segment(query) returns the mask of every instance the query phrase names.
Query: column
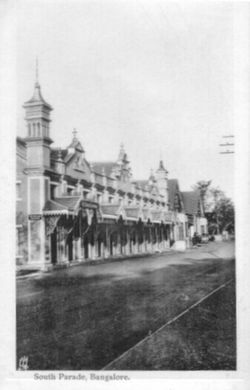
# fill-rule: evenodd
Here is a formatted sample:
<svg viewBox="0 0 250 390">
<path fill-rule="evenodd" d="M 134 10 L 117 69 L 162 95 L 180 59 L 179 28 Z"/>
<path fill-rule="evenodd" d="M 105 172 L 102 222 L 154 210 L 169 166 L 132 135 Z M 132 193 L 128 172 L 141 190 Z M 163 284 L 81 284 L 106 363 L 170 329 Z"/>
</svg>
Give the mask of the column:
<svg viewBox="0 0 250 390">
<path fill-rule="evenodd" d="M 125 251 L 126 255 L 129 255 L 130 253 L 129 244 L 130 246 L 130 238 L 129 231 L 129 227 L 127 227 L 126 230 L 126 240 Z"/>
<path fill-rule="evenodd" d="M 159 250 L 159 236 L 158 225 L 156 225 L 156 249 Z"/>
<path fill-rule="evenodd" d="M 133 250 L 133 254 L 136 254 L 137 252 L 137 234 L 135 229 L 132 245 Z"/>
<path fill-rule="evenodd" d="M 82 261 L 85 260 L 85 256 L 84 245 L 84 236 L 83 236 L 81 237 L 80 238 L 80 243 L 81 259 Z"/>
<path fill-rule="evenodd" d="M 153 227 L 149 226 L 149 237 L 150 251 L 153 252 L 153 248 L 152 237 L 152 228 Z"/>
<path fill-rule="evenodd" d="M 121 237 L 121 233 L 119 229 L 118 233 L 117 246 L 117 254 L 118 256 L 122 254 L 122 246 Z"/>
<path fill-rule="evenodd" d="M 161 252 L 163 248 L 162 244 L 163 244 L 162 240 L 163 242 L 162 226 L 160 225 L 159 225 L 159 249 Z"/>
<path fill-rule="evenodd" d="M 106 244 L 105 248 L 105 252 L 104 257 L 106 258 L 110 257 L 111 253 L 110 252 L 110 240 L 108 228 L 108 225 L 106 225 L 105 228 Z"/>
<path fill-rule="evenodd" d="M 81 237 L 79 237 L 77 241 L 77 255 L 78 253 L 77 258 L 77 260 L 80 261 L 82 260 L 82 256 L 81 245 Z"/>
</svg>

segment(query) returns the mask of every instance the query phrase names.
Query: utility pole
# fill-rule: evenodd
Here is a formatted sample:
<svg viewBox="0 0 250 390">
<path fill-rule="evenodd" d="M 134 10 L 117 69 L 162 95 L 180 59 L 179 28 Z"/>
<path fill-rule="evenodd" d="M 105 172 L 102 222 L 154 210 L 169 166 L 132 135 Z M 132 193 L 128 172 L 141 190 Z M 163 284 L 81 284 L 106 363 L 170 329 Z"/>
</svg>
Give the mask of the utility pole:
<svg viewBox="0 0 250 390">
<path fill-rule="evenodd" d="M 224 135 L 226 136 L 222 136 L 222 138 L 226 138 L 225 142 L 218 145 L 221 147 L 222 147 L 220 154 L 234 154 L 234 151 L 232 147 L 234 146 L 234 135 Z"/>
</svg>

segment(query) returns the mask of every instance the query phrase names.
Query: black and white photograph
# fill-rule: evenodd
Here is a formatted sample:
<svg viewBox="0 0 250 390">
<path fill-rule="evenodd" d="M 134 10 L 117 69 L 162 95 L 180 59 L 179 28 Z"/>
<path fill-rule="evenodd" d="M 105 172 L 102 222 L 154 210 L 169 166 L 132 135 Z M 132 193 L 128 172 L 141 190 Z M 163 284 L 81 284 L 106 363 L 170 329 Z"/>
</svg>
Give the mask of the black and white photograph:
<svg viewBox="0 0 250 390">
<path fill-rule="evenodd" d="M 15 196 L 12 206 L 15 219 L 13 226 L 13 259 L 7 258 L 13 265 L 15 340 L 13 371 L 20 378 L 31 378 L 35 382 L 76 381 L 86 387 L 88 382 L 102 383 L 115 381 L 117 385 L 130 381 L 134 373 L 170 376 L 175 371 L 180 377 L 183 372 L 236 374 L 239 367 L 239 337 L 243 324 L 237 321 L 241 303 L 240 276 L 245 259 L 237 269 L 238 251 L 244 236 L 238 239 L 237 206 L 238 186 L 234 183 L 247 179 L 237 174 L 237 145 L 239 134 L 237 85 L 241 84 L 236 75 L 240 51 L 238 33 L 245 37 L 238 20 L 245 20 L 243 3 L 222 1 L 174 2 L 159 0 L 29 1 L 15 2 L 15 10 L 4 13 L 6 18 L 15 13 L 15 61 L 11 66 L 15 68 L 15 111 L 13 115 L 17 127 L 12 131 Z M 242 201 L 248 196 L 242 191 Z"/>
</svg>

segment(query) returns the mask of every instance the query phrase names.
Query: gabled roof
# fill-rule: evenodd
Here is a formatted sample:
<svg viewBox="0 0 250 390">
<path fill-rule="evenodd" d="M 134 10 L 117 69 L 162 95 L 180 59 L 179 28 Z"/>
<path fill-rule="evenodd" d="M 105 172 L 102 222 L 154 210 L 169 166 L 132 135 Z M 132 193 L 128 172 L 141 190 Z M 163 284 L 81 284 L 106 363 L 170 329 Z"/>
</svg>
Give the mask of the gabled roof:
<svg viewBox="0 0 250 390">
<path fill-rule="evenodd" d="M 169 202 L 170 208 L 172 209 L 174 208 L 175 196 L 177 192 L 178 194 L 179 188 L 178 179 L 170 179 L 168 180 L 168 184 Z"/>
<path fill-rule="evenodd" d="M 61 157 L 63 161 L 67 155 L 68 152 L 67 149 L 53 148 L 51 148 L 51 159 L 58 160 L 61 154 Z"/>
<path fill-rule="evenodd" d="M 128 193 L 132 193 L 133 191 L 133 187 L 132 183 L 128 181 L 129 182 L 126 182 L 118 181 L 117 185 L 117 189 Z"/>
<path fill-rule="evenodd" d="M 74 137 L 71 142 L 69 146 L 68 145 L 68 149 L 75 149 L 79 151 L 84 152 L 84 149 L 82 145 L 78 139 Z"/>
<path fill-rule="evenodd" d="M 142 188 L 144 189 L 147 185 L 148 187 L 148 180 L 136 180 L 132 182 L 137 185 L 138 185 Z"/>
<path fill-rule="evenodd" d="M 182 196 L 184 207 L 186 214 L 188 214 L 193 215 L 198 213 L 199 209 L 200 198 L 200 194 L 199 191 L 189 191 L 185 192 L 181 192 Z"/>
<path fill-rule="evenodd" d="M 92 167 L 93 171 L 100 175 L 103 175 L 103 173 L 107 176 L 111 176 L 113 169 L 114 168 L 118 165 L 117 164 L 116 162 L 108 161 L 105 161 L 101 162 L 92 162 L 90 163 Z"/>
<path fill-rule="evenodd" d="M 17 136 L 16 139 L 17 144 L 21 144 L 22 146 L 26 147 L 26 143 L 24 139 L 25 138 L 23 138 L 19 136 Z"/>
</svg>

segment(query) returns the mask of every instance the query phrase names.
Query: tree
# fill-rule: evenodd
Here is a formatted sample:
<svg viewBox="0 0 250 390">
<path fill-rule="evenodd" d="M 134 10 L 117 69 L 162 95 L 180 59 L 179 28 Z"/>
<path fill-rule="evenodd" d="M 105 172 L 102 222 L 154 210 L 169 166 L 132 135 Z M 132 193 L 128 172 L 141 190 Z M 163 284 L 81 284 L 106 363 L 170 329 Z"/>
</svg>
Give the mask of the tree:
<svg viewBox="0 0 250 390">
<path fill-rule="evenodd" d="M 210 234 L 217 234 L 221 233 L 225 230 L 230 232 L 234 232 L 234 207 L 233 203 L 230 198 L 226 197 L 223 191 L 218 187 L 211 187 L 211 180 L 207 181 L 198 181 L 196 185 L 193 188 L 200 191 L 201 200 L 206 217 L 208 221 L 208 230 Z"/>
<path fill-rule="evenodd" d="M 214 211 L 216 216 L 218 228 L 220 233 L 221 233 L 225 230 L 229 232 L 234 232 L 234 226 L 235 214 L 233 202 L 229 198 L 225 197 L 219 200 L 216 204 Z"/>
<path fill-rule="evenodd" d="M 223 191 L 218 187 L 210 187 L 207 192 L 206 195 L 206 211 L 213 211 L 217 203 L 220 199 L 225 198 L 225 195 Z"/>
<path fill-rule="evenodd" d="M 207 209 L 206 200 L 208 191 L 212 181 L 210 179 L 209 181 L 199 180 L 193 187 L 194 189 L 199 191 L 200 192 L 200 196 L 203 210 L 205 213 L 206 207 Z"/>
</svg>

